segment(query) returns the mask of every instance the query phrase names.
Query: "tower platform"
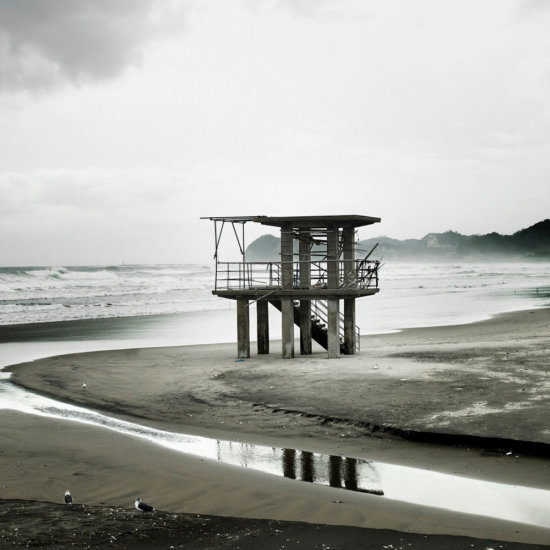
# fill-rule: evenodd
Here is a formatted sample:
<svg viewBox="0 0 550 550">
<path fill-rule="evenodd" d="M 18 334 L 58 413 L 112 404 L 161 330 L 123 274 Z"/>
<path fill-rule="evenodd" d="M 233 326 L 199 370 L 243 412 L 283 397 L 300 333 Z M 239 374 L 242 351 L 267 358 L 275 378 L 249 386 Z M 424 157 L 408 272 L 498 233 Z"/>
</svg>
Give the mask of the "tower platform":
<svg viewBox="0 0 550 550">
<path fill-rule="evenodd" d="M 359 227 L 380 222 L 380 218 L 354 215 L 339 216 L 315 216 L 281 217 L 262 216 L 210 217 L 215 225 L 215 248 L 216 274 L 213 294 L 237 301 L 238 357 L 250 357 L 249 305 L 252 301 L 257 303 L 258 354 L 269 353 L 269 339 L 268 304 L 275 306 L 282 313 L 282 358 L 294 358 L 294 325 L 300 327 L 300 354 L 310 354 L 313 339 L 327 349 L 329 358 L 339 357 L 340 353 L 353 354 L 359 350 L 359 331 L 355 324 L 355 298 L 376 294 L 379 290 L 378 270 L 380 263 L 376 260 L 369 260 L 370 253 L 361 259 L 356 259 L 355 231 Z M 280 262 L 247 262 L 244 233 L 244 225 L 249 222 L 278 227 L 281 233 Z M 241 262 L 223 262 L 219 260 L 219 245 L 225 224 L 231 224 L 243 258 Z M 340 311 L 340 301 L 344 301 L 343 315 Z M 241 232 L 237 230 L 237 225 L 242 225 Z"/>
</svg>

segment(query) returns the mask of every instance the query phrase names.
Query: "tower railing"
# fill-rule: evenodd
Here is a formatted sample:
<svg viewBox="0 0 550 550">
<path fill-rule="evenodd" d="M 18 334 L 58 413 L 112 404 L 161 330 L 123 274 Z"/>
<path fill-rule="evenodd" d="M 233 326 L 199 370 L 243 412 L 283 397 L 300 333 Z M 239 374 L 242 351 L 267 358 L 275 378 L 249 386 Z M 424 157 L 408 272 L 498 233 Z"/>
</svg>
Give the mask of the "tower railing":
<svg viewBox="0 0 550 550">
<path fill-rule="evenodd" d="M 282 279 L 283 266 L 288 264 L 285 262 L 216 262 L 215 290 L 246 290 L 265 289 L 274 290 L 283 288 Z M 380 263 L 375 260 L 356 260 L 352 262 L 335 260 L 338 264 L 338 289 L 378 289 L 378 272 Z M 301 284 L 300 267 L 303 262 L 295 261 L 291 262 L 293 275 L 291 288 L 298 289 L 302 288 L 323 289 L 328 288 L 328 268 L 330 260 L 309 262 L 309 284 Z"/>
</svg>

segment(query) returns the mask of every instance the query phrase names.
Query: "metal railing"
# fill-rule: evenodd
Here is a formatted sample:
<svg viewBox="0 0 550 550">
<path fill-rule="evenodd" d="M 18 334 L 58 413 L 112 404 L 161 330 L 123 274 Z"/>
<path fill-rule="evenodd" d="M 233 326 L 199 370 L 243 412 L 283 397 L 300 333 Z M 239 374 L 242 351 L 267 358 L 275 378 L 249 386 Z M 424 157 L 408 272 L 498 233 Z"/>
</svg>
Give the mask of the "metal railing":
<svg viewBox="0 0 550 550">
<path fill-rule="evenodd" d="M 328 274 L 330 261 L 309 262 L 309 278 L 302 284 L 300 270 L 300 261 L 286 262 L 216 262 L 216 271 L 215 290 L 222 290 L 283 289 L 282 271 L 290 263 L 292 264 L 292 284 L 290 288 L 328 288 Z M 355 260 L 350 268 L 348 262 L 337 260 L 338 289 L 361 289 L 378 288 L 378 270 L 380 265 L 378 261 Z"/>
<path fill-rule="evenodd" d="M 282 288 L 281 268 L 280 263 L 268 262 L 270 263 L 248 262 L 218 262 L 216 265 L 216 271 L 215 290 L 233 290 L 237 289 L 241 290 L 260 289 L 264 288 L 269 289 L 273 289 Z"/>
</svg>

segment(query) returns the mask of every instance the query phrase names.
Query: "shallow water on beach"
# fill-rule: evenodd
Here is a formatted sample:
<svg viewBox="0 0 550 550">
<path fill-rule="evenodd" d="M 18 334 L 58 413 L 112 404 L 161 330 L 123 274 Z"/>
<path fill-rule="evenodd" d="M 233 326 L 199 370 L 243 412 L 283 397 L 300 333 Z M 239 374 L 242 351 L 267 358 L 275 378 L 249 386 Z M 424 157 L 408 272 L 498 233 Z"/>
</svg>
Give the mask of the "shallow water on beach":
<svg viewBox="0 0 550 550">
<path fill-rule="evenodd" d="M 46 417 L 83 423 L 115 431 L 121 434 L 145 439 L 155 444 L 172 450 L 299 481 L 320 484 L 328 487 L 374 495 L 383 498 L 470 514 L 485 516 L 539 526 L 547 526 L 547 511 L 550 507 L 550 491 L 514 485 L 484 481 L 460 476 L 349 457 L 310 452 L 306 450 L 270 447 L 169 432 L 116 419 L 97 412 L 36 395 L 12 384 L 5 374 L 0 381 L 0 408 Z"/>
</svg>

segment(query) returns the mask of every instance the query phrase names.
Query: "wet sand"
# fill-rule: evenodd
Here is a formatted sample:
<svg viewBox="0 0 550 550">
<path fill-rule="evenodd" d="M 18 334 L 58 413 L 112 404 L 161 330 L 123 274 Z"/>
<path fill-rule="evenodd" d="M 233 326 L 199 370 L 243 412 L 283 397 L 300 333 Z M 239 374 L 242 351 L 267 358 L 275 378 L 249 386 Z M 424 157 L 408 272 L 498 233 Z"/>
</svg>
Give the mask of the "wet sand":
<svg viewBox="0 0 550 550">
<path fill-rule="evenodd" d="M 235 345 L 216 345 L 99 352 L 62 356 L 13 367 L 13 381 L 37 392 L 106 412 L 112 415 L 171 431 L 363 458 L 550 490 L 548 406 L 550 399 L 550 310 L 505 314 L 489 321 L 462 326 L 407 330 L 396 334 L 363 337 L 361 354 L 330 361 L 319 349 L 312 356 L 283 361 L 273 343 L 270 356 L 254 356 L 245 361 L 235 361 Z M 520 548 L 519 542 L 550 546 L 550 528 L 530 526 L 402 503 L 378 497 L 301 483 L 163 449 L 146 442 L 98 428 L 3 411 L 0 421 L 2 483 L 1 498 L 46 502 L 60 500 L 68 487 L 80 505 L 131 508 L 135 496 L 141 496 L 162 511 L 357 527 L 374 542 L 385 528 L 412 544 L 420 544 L 413 533 L 428 534 L 419 547 L 452 548 L 436 536 L 475 537 L 474 547 L 486 548 L 494 541 L 516 541 L 503 548 Z M 242 541 L 215 538 L 220 548 L 246 547 Z M 264 523 L 266 540 L 274 537 Z M 349 545 L 331 547 L 354 548 L 350 538 Z M 387 542 L 397 545 L 399 538 Z"/>
</svg>

